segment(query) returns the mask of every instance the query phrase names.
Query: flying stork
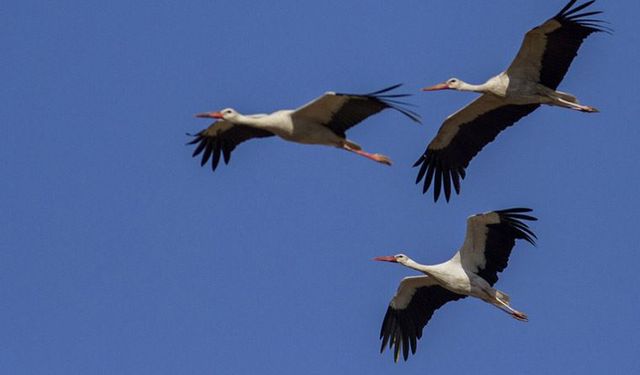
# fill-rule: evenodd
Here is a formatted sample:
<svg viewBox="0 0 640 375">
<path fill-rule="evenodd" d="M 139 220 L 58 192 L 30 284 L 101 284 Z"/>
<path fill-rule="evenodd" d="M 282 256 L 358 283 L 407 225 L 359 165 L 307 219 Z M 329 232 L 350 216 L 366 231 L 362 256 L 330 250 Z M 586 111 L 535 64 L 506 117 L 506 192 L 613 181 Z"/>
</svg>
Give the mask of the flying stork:
<svg viewBox="0 0 640 375">
<path fill-rule="evenodd" d="M 403 254 L 377 257 L 373 260 L 398 263 L 404 266 L 422 272 L 424 276 L 407 277 L 402 280 L 395 295 L 389 305 L 380 331 L 381 347 L 381 354 L 387 345 L 394 350 L 394 361 L 398 361 L 401 351 L 406 362 L 410 351 L 415 355 L 417 344 L 417 340 L 421 338 L 423 329 L 435 311 L 449 301 L 455 301 L 469 296 L 478 298 L 500 309 L 520 321 L 527 321 L 527 315 L 510 307 L 510 297 L 505 293 L 493 288 L 498 279 L 498 274 L 506 268 L 509 256 L 517 239 L 523 239 L 534 245 L 535 235 L 523 220 L 534 221 L 538 219 L 526 214 L 533 210 L 526 208 L 512 208 L 504 210 L 489 212 L 472 216 L 467 219 L 466 237 L 462 246 L 449 261 L 435 265 L 426 265 L 420 264 Z"/>
<path fill-rule="evenodd" d="M 423 195 L 433 183 L 434 201 L 438 201 L 442 188 L 447 202 L 450 198 L 452 184 L 456 193 L 460 194 L 460 180 L 465 178 L 467 165 L 483 147 L 494 140 L 500 132 L 535 110 L 542 104 L 562 107 L 588 113 L 599 112 L 594 107 L 581 105 L 575 96 L 556 90 L 568 70 L 584 39 L 594 32 L 610 31 L 603 25 L 601 20 L 591 18 L 602 11 L 583 11 L 596 1 L 592 0 L 575 7 L 576 0 L 571 0 L 559 13 L 539 26 L 527 32 L 517 55 L 507 70 L 479 85 L 473 85 L 456 78 L 452 78 L 443 83 L 424 88 L 423 91 L 446 90 L 471 91 L 483 94 L 468 105 L 447 118 L 441 126 L 437 134 L 413 166 L 420 167 L 416 180 L 417 185 L 424 179 Z"/>
<path fill-rule="evenodd" d="M 317 144 L 337 147 L 386 165 L 391 165 L 391 161 L 387 156 L 365 152 L 359 145 L 346 138 L 346 131 L 370 116 L 388 108 L 394 109 L 416 122 L 420 123 L 420 115 L 404 107 L 405 103 L 397 100 L 410 95 L 388 93 L 402 85 L 398 84 L 378 91 L 363 95 L 328 92 L 295 110 L 281 110 L 268 114 L 243 115 L 231 108 L 224 109 L 220 111 L 197 114 L 197 118 L 212 118 L 218 120 L 204 130 L 194 135 L 194 139 L 187 144 L 197 144 L 193 154 L 193 158 L 202 153 L 201 166 L 205 165 L 210 158 L 212 170 L 216 170 L 222 154 L 225 164 L 229 162 L 231 153 L 237 145 L 250 139 L 269 137 L 276 135 L 285 140 L 305 144 Z"/>
</svg>

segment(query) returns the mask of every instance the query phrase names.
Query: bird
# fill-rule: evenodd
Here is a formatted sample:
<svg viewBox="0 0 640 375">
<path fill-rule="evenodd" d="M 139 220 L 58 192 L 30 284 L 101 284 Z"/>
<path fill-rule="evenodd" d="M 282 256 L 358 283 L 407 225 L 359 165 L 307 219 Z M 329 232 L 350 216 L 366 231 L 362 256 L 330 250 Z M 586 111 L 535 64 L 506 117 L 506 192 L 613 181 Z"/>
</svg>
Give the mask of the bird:
<svg viewBox="0 0 640 375">
<path fill-rule="evenodd" d="M 587 10 L 596 0 L 589 1 L 574 7 L 577 0 L 572 0 L 552 18 L 527 32 L 517 55 L 505 71 L 479 85 L 469 84 L 457 78 L 452 78 L 442 83 L 421 89 L 425 91 L 450 90 L 477 92 L 483 94 L 463 108 L 446 118 L 435 137 L 431 141 L 424 152 L 415 163 L 413 167 L 420 167 L 415 183 L 424 182 L 422 192 L 426 193 L 433 184 L 433 201 L 437 202 L 443 188 L 445 199 L 449 202 L 453 185 L 456 194 L 460 194 L 460 185 L 470 161 L 501 132 L 535 110 L 543 104 L 571 109 L 587 113 L 599 112 L 595 107 L 581 105 L 574 95 L 556 90 L 564 77 L 584 40 L 593 33 L 604 32 L 610 33 L 611 29 L 603 25 L 604 21 L 591 18 L 603 12 Z"/>
<path fill-rule="evenodd" d="M 371 116 L 385 109 L 392 109 L 401 113 L 416 123 L 420 123 L 420 116 L 415 112 L 407 108 L 408 104 L 398 100 L 411 95 L 389 93 L 402 85 L 398 84 L 366 94 L 352 94 L 329 92 L 294 110 L 281 110 L 268 114 L 243 115 L 231 107 L 215 112 L 197 113 L 196 118 L 210 118 L 218 120 L 205 129 L 195 134 L 187 134 L 193 138 L 187 145 L 197 144 L 192 156 L 195 157 L 202 153 L 201 166 L 204 166 L 211 158 L 211 168 L 215 172 L 222 154 L 225 164 L 228 164 L 233 150 L 241 143 L 250 139 L 277 136 L 287 141 L 304 144 L 317 144 L 337 147 L 383 164 L 391 165 L 391 159 L 384 155 L 366 152 L 356 143 L 346 138 L 346 131 Z"/>
<path fill-rule="evenodd" d="M 531 208 L 512 208 L 473 215 L 467 219 L 466 237 L 462 246 L 448 261 L 435 265 L 421 265 L 404 254 L 377 257 L 373 260 L 397 263 L 420 272 L 425 275 L 407 277 L 402 280 L 385 314 L 380 332 L 381 346 L 380 353 L 384 352 L 386 345 L 394 352 L 394 361 L 397 362 L 401 352 L 405 361 L 409 358 L 409 349 L 415 356 L 417 345 L 417 340 L 421 338 L 423 329 L 431 318 L 435 311 L 448 302 L 462 299 L 468 296 L 478 298 L 498 308 L 520 321 L 529 321 L 526 314 L 516 310 L 510 306 L 510 297 L 505 293 L 493 288 L 498 279 L 498 274 L 506 268 L 510 254 L 515 245 L 516 240 L 522 239 L 535 246 L 536 236 L 524 221 L 536 221 L 537 217 L 530 216 Z"/>
</svg>

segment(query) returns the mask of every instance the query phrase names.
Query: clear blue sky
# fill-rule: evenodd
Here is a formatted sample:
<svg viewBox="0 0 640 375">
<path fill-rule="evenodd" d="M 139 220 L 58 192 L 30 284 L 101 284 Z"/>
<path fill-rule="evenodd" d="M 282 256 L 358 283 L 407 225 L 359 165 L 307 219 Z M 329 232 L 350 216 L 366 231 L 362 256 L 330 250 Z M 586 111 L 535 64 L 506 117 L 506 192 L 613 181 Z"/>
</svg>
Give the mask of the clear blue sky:
<svg viewBox="0 0 640 375">
<path fill-rule="evenodd" d="M 503 134 L 472 162 L 460 197 L 436 205 L 413 184 L 417 170 L 410 168 L 445 117 L 475 97 L 465 92 L 418 93 L 418 88 L 456 76 L 477 84 L 508 66 L 526 31 L 560 10 L 565 0 L 425 1 L 221 1 L 22 1 L 7 2 L 0 11 L 0 179 L 0 370 L 7 374 L 392 374 L 492 373 L 509 374 L 639 372 L 640 366 L 638 211 L 640 140 L 638 1 L 597 1 L 616 33 L 589 38 L 561 88 L 603 111 L 595 116 L 545 106 Z M 423 264 L 444 261 L 461 243 L 468 214 L 513 206 L 532 206 L 541 220 L 533 226 L 540 239 L 537 249 L 520 242 L 497 286 L 510 294 L 515 307 L 529 314 L 530 323 L 522 324 L 480 301 L 466 300 L 449 304 L 437 312 L 425 330 L 416 355 L 407 363 L 394 364 L 390 354 L 378 354 L 380 321 L 400 279 L 411 270 L 371 261 L 371 257 L 405 252 Z M 384 113 L 351 130 L 350 137 L 371 151 L 390 155 L 396 164 L 390 168 L 332 148 L 303 146 L 272 139 L 244 143 L 214 175 L 191 158 L 185 134 L 208 125 L 192 114 L 231 106 L 248 113 L 293 108 L 329 90 L 365 93 L 403 81 L 425 123 L 419 127 L 397 113 Z"/>
</svg>

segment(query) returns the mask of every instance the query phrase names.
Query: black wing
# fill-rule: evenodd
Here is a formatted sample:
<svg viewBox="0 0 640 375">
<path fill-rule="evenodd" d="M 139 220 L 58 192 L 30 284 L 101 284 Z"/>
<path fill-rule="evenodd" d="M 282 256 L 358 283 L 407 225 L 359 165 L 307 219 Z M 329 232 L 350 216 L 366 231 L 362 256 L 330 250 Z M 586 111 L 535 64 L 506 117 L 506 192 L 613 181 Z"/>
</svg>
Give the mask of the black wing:
<svg viewBox="0 0 640 375">
<path fill-rule="evenodd" d="M 553 19 L 559 22 L 562 26 L 547 35 L 547 45 L 542 60 L 542 67 L 540 79 L 540 83 L 550 88 L 556 89 L 566 74 L 583 41 L 592 33 L 605 31 L 602 26 L 598 25 L 602 20 L 586 18 L 602 13 L 602 11 L 594 11 L 579 13 L 595 2 L 595 0 L 589 1 L 581 5 L 571 9 L 577 0 L 571 0 Z"/>
<path fill-rule="evenodd" d="M 472 216 L 468 219 L 467 230 L 467 238 L 463 247 L 460 251 L 460 258 L 465 268 L 473 271 L 493 286 L 498 281 L 498 273 L 503 271 L 507 267 L 510 254 L 515 245 L 516 240 L 521 239 L 535 245 L 536 236 L 524 221 L 537 221 L 535 217 L 528 215 L 532 210 L 528 208 L 511 208 Z M 475 237 L 469 241 L 470 236 Z"/>
<path fill-rule="evenodd" d="M 361 95 L 329 92 L 296 110 L 291 117 L 303 118 L 317 122 L 327 127 L 340 137 L 345 138 L 347 130 L 361 122 L 367 118 L 383 110 L 389 108 L 399 111 L 413 121 L 420 123 L 420 116 L 416 113 L 406 108 L 407 103 L 398 101 L 399 98 L 408 97 L 410 94 L 389 94 L 389 92 L 401 86 L 401 83 L 387 88 L 367 94 Z"/>
<path fill-rule="evenodd" d="M 414 355 L 417 348 L 417 340 L 421 338 L 423 329 L 431 318 L 434 312 L 448 302 L 457 300 L 467 297 L 442 288 L 428 276 L 419 276 L 417 277 L 408 277 L 402 280 L 397 292 L 390 304 L 384 318 L 380 333 L 382 353 L 387 345 L 394 351 L 394 361 L 398 361 L 401 351 L 405 361 L 409 358 L 409 349 Z"/>
<path fill-rule="evenodd" d="M 525 74 L 531 78 L 535 78 L 541 84 L 555 90 L 564 78 L 582 43 L 591 34 L 597 32 L 607 32 L 611 30 L 601 24 L 605 21 L 589 17 L 603 13 L 599 11 L 591 11 L 581 12 L 593 4 L 596 0 L 592 0 L 575 7 L 576 0 L 571 0 L 559 13 L 541 25 L 529 31 L 525 37 L 520 50 L 508 70 L 510 74 Z"/>
<path fill-rule="evenodd" d="M 438 133 L 414 165 L 414 167 L 421 166 L 416 179 L 416 185 L 424 179 L 423 194 L 427 191 L 433 182 L 434 188 L 434 201 L 437 201 L 443 188 L 446 201 L 450 200 L 452 184 L 456 193 L 460 195 L 460 181 L 466 177 L 466 169 L 470 161 L 488 144 L 494 140 L 501 131 L 512 125 L 538 108 L 539 104 L 523 105 L 506 105 L 498 98 L 491 95 L 485 94 L 445 120 Z"/>
<path fill-rule="evenodd" d="M 202 153 L 201 166 L 204 166 L 211 157 L 211 163 L 212 171 L 215 171 L 219 163 L 222 154 L 225 164 L 228 164 L 231 156 L 231 152 L 241 143 L 250 139 L 274 136 L 274 134 L 268 131 L 247 126 L 235 125 L 225 121 L 218 121 L 210 126 L 206 129 L 194 135 L 187 134 L 194 137 L 192 141 L 187 143 L 187 145 L 197 144 L 192 156 L 195 157 Z"/>
</svg>

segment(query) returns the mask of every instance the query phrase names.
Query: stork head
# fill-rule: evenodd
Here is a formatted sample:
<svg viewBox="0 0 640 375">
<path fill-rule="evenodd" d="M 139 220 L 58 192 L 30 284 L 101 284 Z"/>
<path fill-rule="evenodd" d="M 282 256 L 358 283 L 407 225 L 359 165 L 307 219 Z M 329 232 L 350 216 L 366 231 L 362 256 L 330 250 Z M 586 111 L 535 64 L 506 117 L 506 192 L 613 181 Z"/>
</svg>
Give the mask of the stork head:
<svg viewBox="0 0 640 375">
<path fill-rule="evenodd" d="M 384 261 L 388 262 L 399 263 L 405 265 L 410 259 L 409 257 L 403 254 L 396 254 L 398 255 L 390 256 L 380 256 L 373 259 L 373 260 L 378 261 Z"/>
<path fill-rule="evenodd" d="M 455 90 L 459 89 L 462 83 L 464 82 L 459 79 L 455 78 L 451 78 L 446 81 L 442 83 L 432 86 L 423 88 L 422 91 L 433 91 L 451 89 Z"/>
<path fill-rule="evenodd" d="M 231 108 L 227 108 L 217 112 L 208 112 L 196 114 L 195 117 L 199 118 L 203 118 L 222 119 L 231 121 L 239 115 L 239 113 L 235 110 Z"/>
</svg>

